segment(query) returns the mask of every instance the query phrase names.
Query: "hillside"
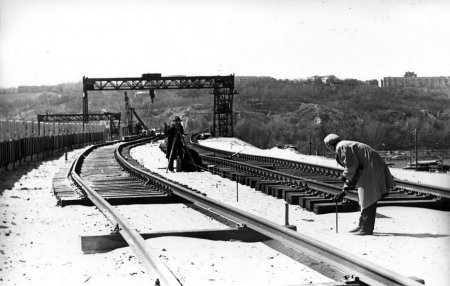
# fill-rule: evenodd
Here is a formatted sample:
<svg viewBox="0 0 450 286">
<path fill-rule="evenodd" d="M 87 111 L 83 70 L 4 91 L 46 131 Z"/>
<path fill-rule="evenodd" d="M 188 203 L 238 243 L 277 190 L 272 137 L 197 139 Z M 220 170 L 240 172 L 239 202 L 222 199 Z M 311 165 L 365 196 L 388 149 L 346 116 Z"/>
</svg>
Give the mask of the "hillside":
<svg viewBox="0 0 450 286">
<path fill-rule="evenodd" d="M 309 137 L 311 136 L 312 150 L 320 152 L 323 147 L 321 140 L 331 131 L 345 138 L 363 141 L 379 149 L 389 150 L 412 149 L 414 128 L 418 130 L 419 138 L 418 142 L 421 149 L 434 149 L 447 148 L 450 137 L 450 90 L 430 90 L 407 88 L 381 88 L 353 80 L 344 80 L 342 84 L 315 82 L 277 80 L 269 78 L 254 78 L 252 79 L 238 80 L 237 84 L 240 95 L 236 97 L 236 108 L 244 114 L 236 124 L 237 136 L 258 146 L 267 147 L 285 143 L 297 145 L 301 151 L 306 152 L 309 148 Z M 264 114 L 266 117 L 253 117 L 248 111 Z"/>
<path fill-rule="evenodd" d="M 450 138 L 450 91 L 407 88 L 377 87 L 355 80 L 337 80 L 333 78 L 326 81 L 279 80 L 268 77 L 236 77 L 235 83 L 238 94 L 234 97 L 235 129 L 236 136 L 259 147 L 270 147 L 279 144 L 294 144 L 305 153 L 310 147 L 315 152 L 323 152 L 322 138 L 331 132 L 339 134 L 344 138 L 357 140 L 368 143 L 378 149 L 391 150 L 412 149 L 413 131 L 417 129 L 419 136 L 419 148 L 424 149 L 447 149 Z M 213 99 L 209 92 L 204 90 L 158 90 L 153 104 L 144 92 L 135 93 L 129 91 L 130 103 L 149 126 L 158 127 L 169 121 L 176 115 L 182 115 L 188 130 L 208 130 L 211 123 Z M 34 87 L 20 87 L 0 94 L 0 119 L 15 119 L 36 120 L 36 114 L 51 113 L 81 113 L 81 83 L 67 83 L 56 86 Z M 89 111 L 93 113 L 106 111 L 111 112 L 125 112 L 124 92 L 111 91 L 89 93 Z"/>
</svg>

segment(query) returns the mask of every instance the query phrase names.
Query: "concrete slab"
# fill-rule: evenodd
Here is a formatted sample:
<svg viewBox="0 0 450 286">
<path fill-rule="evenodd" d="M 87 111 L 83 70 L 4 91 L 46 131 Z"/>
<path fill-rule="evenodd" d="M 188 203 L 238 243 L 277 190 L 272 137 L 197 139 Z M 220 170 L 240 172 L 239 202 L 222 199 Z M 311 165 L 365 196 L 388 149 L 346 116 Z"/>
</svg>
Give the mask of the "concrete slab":
<svg viewBox="0 0 450 286">
<path fill-rule="evenodd" d="M 299 199 L 303 197 L 310 196 L 312 195 L 310 194 L 305 192 L 301 193 L 294 192 L 286 195 L 286 199 L 285 199 L 289 204 L 298 205 L 299 205 Z"/>
<path fill-rule="evenodd" d="M 269 238 L 259 233 L 245 227 L 233 229 L 228 228 L 220 229 L 203 230 L 181 231 L 159 232 L 144 233 L 140 235 L 145 239 L 167 236 L 179 236 L 204 239 L 229 241 L 232 240 L 237 240 L 245 242 L 258 242 L 268 240 Z M 122 247 L 128 246 L 125 240 L 120 233 L 113 233 L 111 234 L 103 235 L 81 236 L 81 248 L 84 254 L 88 254 L 106 252 Z"/>
<path fill-rule="evenodd" d="M 334 202 L 333 199 L 321 198 L 315 198 L 317 199 L 306 200 L 305 205 L 305 209 L 309 211 L 313 211 L 314 209 L 314 205 L 320 203 L 332 203 Z"/>
<path fill-rule="evenodd" d="M 293 187 L 283 186 L 279 186 L 277 187 L 273 187 L 272 190 L 272 196 L 282 199 L 284 199 L 284 193 L 287 191 L 293 191 L 297 190 L 297 189 Z"/>
<path fill-rule="evenodd" d="M 263 188 L 264 190 L 262 191 L 268 195 L 275 196 L 273 195 L 274 191 L 274 188 L 279 187 L 285 186 L 286 185 L 280 183 L 278 184 L 269 184 L 264 186 Z"/>
<path fill-rule="evenodd" d="M 299 198 L 299 203 L 300 207 L 305 208 L 306 208 L 306 202 L 309 200 L 320 199 L 320 197 L 316 196 L 310 194 L 309 196 L 304 196 Z"/>
<path fill-rule="evenodd" d="M 333 201 L 332 203 L 315 203 L 312 211 L 316 214 L 319 214 L 334 213 L 336 210 L 336 205 Z M 348 202 L 344 203 L 340 203 L 337 205 L 338 207 L 338 212 L 342 213 L 347 212 L 356 212 L 360 209 L 359 208 L 358 204 L 355 202 Z"/>
<path fill-rule="evenodd" d="M 247 178 L 247 182 L 246 185 L 252 188 L 255 188 L 256 187 L 256 183 L 263 178 L 259 177 L 253 176 L 255 177 L 251 177 Z"/>
<path fill-rule="evenodd" d="M 268 185 L 273 185 L 280 184 L 281 186 L 281 182 L 279 182 L 272 180 L 261 180 L 256 183 L 255 188 L 257 190 L 263 192 L 265 191 L 265 186 Z"/>
</svg>

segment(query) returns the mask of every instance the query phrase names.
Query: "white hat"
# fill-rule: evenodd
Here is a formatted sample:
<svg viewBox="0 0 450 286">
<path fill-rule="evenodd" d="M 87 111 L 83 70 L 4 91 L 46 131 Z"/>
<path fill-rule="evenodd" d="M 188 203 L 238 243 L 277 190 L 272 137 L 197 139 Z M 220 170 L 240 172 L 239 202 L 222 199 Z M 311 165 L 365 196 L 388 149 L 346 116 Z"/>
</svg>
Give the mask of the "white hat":
<svg viewBox="0 0 450 286">
<path fill-rule="evenodd" d="M 337 144 L 341 140 L 339 136 L 335 134 L 328 134 L 324 139 L 324 141 L 325 145 L 329 146 L 333 146 Z"/>
</svg>

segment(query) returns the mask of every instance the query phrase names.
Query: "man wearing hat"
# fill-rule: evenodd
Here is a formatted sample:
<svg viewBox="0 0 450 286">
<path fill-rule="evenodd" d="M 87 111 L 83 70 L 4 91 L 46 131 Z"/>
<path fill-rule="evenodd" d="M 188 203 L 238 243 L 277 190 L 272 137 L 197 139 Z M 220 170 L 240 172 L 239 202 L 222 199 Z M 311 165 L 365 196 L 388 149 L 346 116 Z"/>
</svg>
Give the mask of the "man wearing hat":
<svg viewBox="0 0 450 286">
<path fill-rule="evenodd" d="M 359 203 L 361 211 L 358 226 L 354 229 L 349 231 L 357 235 L 373 235 L 376 213 L 377 201 L 388 194 L 390 190 L 396 185 L 387 165 L 375 150 L 366 144 L 354 141 L 341 140 L 339 136 L 334 134 L 329 134 L 324 138 L 324 142 L 328 149 L 335 153 L 337 162 L 344 168 L 341 179 L 345 182 L 342 193 L 335 195 L 335 201 L 342 201 L 347 191 L 352 188 L 357 187 Z"/>
<path fill-rule="evenodd" d="M 175 159 L 182 156 L 182 151 L 183 147 L 182 136 L 184 136 L 184 129 L 181 123 L 181 118 L 178 116 L 176 116 L 170 126 L 165 125 L 164 133 L 168 136 L 167 145 L 166 157 L 168 160 L 168 170 L 172 171 L 174 170 L 173 163 Z"/>
</svg>

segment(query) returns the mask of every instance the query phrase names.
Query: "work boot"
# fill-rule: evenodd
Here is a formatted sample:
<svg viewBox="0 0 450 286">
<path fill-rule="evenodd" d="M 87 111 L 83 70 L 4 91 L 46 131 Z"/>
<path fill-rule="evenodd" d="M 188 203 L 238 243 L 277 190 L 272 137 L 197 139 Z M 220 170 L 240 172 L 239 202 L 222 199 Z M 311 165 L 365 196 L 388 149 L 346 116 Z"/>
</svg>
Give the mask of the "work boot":
<svg viewBox="0 0 450 286">
<path fill-rule="evenodd" d="M 366 231 L 362 229 L 359 230 L 359 231 L 352 233 L 355 235 L 359 235 L 363 236 L 368 235 L 373 235 L 373 231 Z"/>
<path fill-rule="evenodd" d="M 359 224 L 357 227 L 349 231 L 349 233 L 353 233 L 357 232 L 361 230 L 361 226 Z"/>
</svg>

